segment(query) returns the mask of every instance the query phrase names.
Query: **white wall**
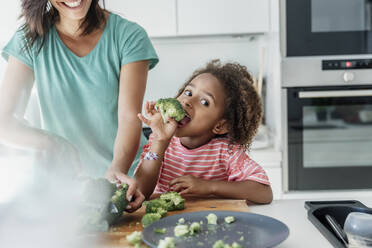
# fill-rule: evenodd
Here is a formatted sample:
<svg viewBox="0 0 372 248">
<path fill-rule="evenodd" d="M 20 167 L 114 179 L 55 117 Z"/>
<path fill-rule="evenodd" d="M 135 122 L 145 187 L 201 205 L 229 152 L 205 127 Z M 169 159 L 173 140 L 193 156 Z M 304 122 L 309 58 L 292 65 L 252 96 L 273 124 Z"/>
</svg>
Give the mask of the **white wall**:
<svg viewBox="0 0 372 248">
<path fill-rule="evenodd" d="M 12 0 L 10 1 L 2 2 L 2 5 L 0 9 L 0 48 L 2 48 L 10 38 L 13 34 L 16 29 L 16 28 L 19 23 L 18 18 L 20 14 L 20 2 L 22 1 L 16 0 Z"/>
<path fill-rule="evenodd" d="M 153 39 L 153 44 L 157 52 L 160 59 L 159 64 L 149 73 L 148 85 L 145 98 L 149 100 L 155 100 L 160 97 L 170 97 L 175 95 L 178 89 L 186 80 L 191 75 L 194 70 L 203 66 L 210 60 L 218 58 L 225 62 L 231 61 L 238 62 L 246 66 L 251 73 L 257 76 L 259 60 L 259 48 L 261 44 L 262 38 L 258 36 L 232 37 L 222 37 L 176 38 L 163 38 Z"/>
</svg>

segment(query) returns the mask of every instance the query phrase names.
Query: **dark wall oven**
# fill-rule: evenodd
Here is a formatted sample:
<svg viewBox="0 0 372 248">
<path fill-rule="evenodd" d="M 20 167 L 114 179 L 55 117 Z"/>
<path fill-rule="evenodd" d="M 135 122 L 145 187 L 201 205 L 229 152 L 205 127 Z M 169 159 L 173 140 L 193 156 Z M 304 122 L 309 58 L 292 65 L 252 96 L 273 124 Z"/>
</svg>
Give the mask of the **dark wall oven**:
<svg viewBox="0 0 372 248">
<path fill-rule="evenodd" d="M 345 189 L 359 189 L 372 188 L 372 87 L 360 86 L 353 87 L 295 87 L 287 89 L 288 114 L 287 118 L 288 122 L 288 136 L 289 190 Z"/>
<path fill-rule="evenodd" d="M 282 96 L 283 158 L 284 186 L 286 191 L 299 190 L 329 190 L 372 189 L 372 28 L 372 0 L 281 0 L 281 77 Z"/>
</svg>

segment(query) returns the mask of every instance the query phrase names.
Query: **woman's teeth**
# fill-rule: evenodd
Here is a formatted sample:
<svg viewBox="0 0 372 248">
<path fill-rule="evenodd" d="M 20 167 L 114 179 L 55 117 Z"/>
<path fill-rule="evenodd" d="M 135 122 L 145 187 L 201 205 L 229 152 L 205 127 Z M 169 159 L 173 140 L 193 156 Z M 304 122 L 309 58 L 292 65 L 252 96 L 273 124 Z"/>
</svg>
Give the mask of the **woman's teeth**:
<svg viewBox="0 0 372 248">
<path fill-rule="evenodd" d="M 71 2 L 64 2 L 67 6 L 72 8 L 77 7 L 81 4 L 81 0 L 77 0 L 79 1 Z"/>
</svg>

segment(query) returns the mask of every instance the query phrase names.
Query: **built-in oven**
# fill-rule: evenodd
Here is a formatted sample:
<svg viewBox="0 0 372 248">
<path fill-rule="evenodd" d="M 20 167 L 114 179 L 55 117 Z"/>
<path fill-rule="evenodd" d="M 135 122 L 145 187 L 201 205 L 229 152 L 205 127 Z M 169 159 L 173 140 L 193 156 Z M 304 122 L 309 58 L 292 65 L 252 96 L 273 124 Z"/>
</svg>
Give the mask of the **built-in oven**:
<svg viewBox="0 0 372 248">
<path fill-rule="evenodd" d="M 286 92 L 288 113 L 287 118 L 288 170 L 289 190 L 349 189 L 361 189 L 372 188 L 372 86 L 355 86 L 339 87 L 296 87 L 288 88 Z"/>
<path fill-rule="evenodd" d="M 283 183 L 285 191 L 300 190 L 325 190 L 372 189 L 372 27 L 372 19 L 371 0 L 280 0 L 281 18 L 281 93 L 282 107 Z"/>
</svg>

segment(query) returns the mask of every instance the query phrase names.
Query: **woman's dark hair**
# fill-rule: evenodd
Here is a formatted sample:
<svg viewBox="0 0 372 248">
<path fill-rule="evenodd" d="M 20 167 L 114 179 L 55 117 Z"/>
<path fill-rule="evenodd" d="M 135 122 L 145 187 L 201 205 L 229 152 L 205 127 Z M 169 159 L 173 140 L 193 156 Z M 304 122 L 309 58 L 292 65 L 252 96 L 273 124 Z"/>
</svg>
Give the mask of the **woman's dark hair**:
<svg viewBox="0 0 372 248">
<path fill-rule="evenodd" d="M 21 2 L 22 10 L 20 18 L 24 18 L 24 23 L 21 28 L 25 34 L 26 42 L 26 50 L 30 50 L 36 43 L 39 46 L 38 49 L 39 52 L 44 44 L 46 37 L 46 35 L 51 27 L 58 21 L 59 17 L 58 11 L 52 5 L 48 0 L 22 0 Z M 99 0 L 92 0 L 92 2 L 84 21 L 82 23 L 80 29 L 83 29 L 82 35 L 86 35 L 89 34 L 106 21 L 105 20 L 104 10 L 98 4 Z"/>
<path fill-rule="evenodd" d="M 229 144 L 237 144 L 247 150 L 248 150 L 256 133 L 262 117 L 262 109 L 261 100 L 256 90 L 253 85 L 253 80 L 246 67 L 236 63 L 229 63 L 223 64 L 218 60 L 212 60 L 203 68 L 196 70 L 188 80 L 184 84 L 178 92 L 177 97 L 182 94 L 186 86 L 197 76 L 204 73 L 209 73 L 216 77 L 222 85 L 225 91 L 225 107 L 223 117 L 227 121 L 228 127 L 228 132 L 225 136 L 229 139 Z"/>
</svg>

